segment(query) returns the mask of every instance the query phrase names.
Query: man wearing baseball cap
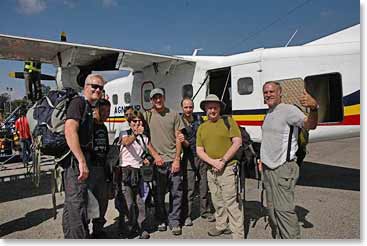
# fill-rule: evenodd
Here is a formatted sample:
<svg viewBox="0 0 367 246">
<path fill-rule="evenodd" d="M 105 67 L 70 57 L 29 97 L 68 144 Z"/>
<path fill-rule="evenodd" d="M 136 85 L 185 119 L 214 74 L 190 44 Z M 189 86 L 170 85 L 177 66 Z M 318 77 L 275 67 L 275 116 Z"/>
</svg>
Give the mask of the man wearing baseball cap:
<svg viewBox="0 0 367 246">
<path fill-rule="evenodd" d="M 151 143 L 158 155 L 154 155 L 156 171 L 156 190 L 155 195 L 156 217 L 159 222 L 158 230 L 163 231 L 167 230 L 167 222 L 172 231 L 173 235 L 180 235 L 182 232 L 180 225 L 181 208 L 183 192 L 182 191 L 182 173 L 180 169 L 180 164 L 181 144 L 177 137 L 178 134 L 184 127 L 182 120 L 178 113 L 166 107 L 165 106 L 165 98 L 164 91 L 160 88 L 154 88 L 150 94 L 150 98 L 153 108 L 145 113 L 145 119 L 149 126 L 151 137 Z M 170 196 L 173 198 L 170 201 L 170 210 L 168 216 L 165 207 L 165 196 L 167 187 L 169 187 Z"/>
<path fill-rule="evenodd" d="M 218 236 L 224 234 L 232 234 L 233 239 L 244 239 L 244 229 L 242 208 L 240 199 L 237 199 L 237 194 L 234 169 L 236 161 L 232 159 L 242 143 L 240 130 L 235 122 L 231 117 L 227 117 L 229 126 L 227 127 L 221 115 L 224 110 L 226 105 L 214 94 L 210 94 L 200 104 L 201 109 L 205 111 L 208 118 L 208 120 L 200 125 L 197 134 L 196 148 L 198 156 L 208 165 L 207 178 L 213 204 L 215 211 L 216 226 L 208 231 L 208 236 Z"/>
</svg>

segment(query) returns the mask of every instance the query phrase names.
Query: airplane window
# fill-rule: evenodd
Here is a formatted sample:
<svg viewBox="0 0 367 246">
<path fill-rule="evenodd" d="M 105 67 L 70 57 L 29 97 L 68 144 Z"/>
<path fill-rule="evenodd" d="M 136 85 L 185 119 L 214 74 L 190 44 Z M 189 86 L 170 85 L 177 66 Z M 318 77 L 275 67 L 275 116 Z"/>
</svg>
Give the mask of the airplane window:
<svg viewBox="0 0 367 246">
<path fill-rule="evenodd" d="M 130 92 L 125 92 L 124 95 L 124 100 L 126 104 L 132 103 L 131 102 L 131 96 Z"/>
<path fill-rule="evenodd" d="M 193 88 L 192 84 L 185 84 L 187 85 L 183 85 L 182 90 L 182 98 L 188 97 L 191 98 L 193 97 Z"/>
<path fill-rule="evenodd" d="M 117 94 L 113 94 L 112 97 L 112 103 L 115 105 L 119 104 L 118 103 L 118 95 Z"/>
<path fill-rule="evenodd" d="M 240 78 L 237 82 L 238 93 L 241 95 L 248 95 L 252 93 L 253 91 L 253 79 L 250 77 L 246 77 L 244 78 Z"/>
<path fill-rule="evenodd" d="M 149 89 L 147 90 L 145 90 L 144 93 L 144 101 L 146 102 L 150 102 L 150 94 L 151 90 Z"/>
</svg>

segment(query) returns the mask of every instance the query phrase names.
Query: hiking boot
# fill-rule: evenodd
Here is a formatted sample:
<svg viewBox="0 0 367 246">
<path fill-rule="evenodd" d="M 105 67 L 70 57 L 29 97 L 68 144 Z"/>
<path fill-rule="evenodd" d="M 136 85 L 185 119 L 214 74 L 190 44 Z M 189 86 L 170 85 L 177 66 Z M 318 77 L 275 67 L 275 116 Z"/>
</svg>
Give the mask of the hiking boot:
<svg viewBox="0 0 367 246">
<path fill-rule="evenodd" d="M 139 237 L 139 239 L 149 239 L 150 238 L 150 234 L 146 231 L 143 231 Z"/>
<path fill-rule="evenodd" d="M 182 230 L 181 227 L 177 226 L 173 226 L 175 227 L 172 227 L 172 234 L 176 236 L 181 235 L 182 234 Z"/>
<path fill-rule="evenodd" d="M 187 217 L 184 224 L 186 226 L 193 226 L 193 223 L 190 217 Z"/>
<path fill-rule="evenodd" d="M 233 232 L 228 228 L 227 228 L 223 230 L 219 230 L 214 227 L 215 228 L 213 228 L 208 231 L 208 235 L 213 237 L 222 235 L 223 234 L 230 234 Z"/>
<path fill-rule="evenodd" d="M 164 223 L 162 223 L 158 225 L 158 231 L 167 231 L 167 225 Z"/>
</svg>

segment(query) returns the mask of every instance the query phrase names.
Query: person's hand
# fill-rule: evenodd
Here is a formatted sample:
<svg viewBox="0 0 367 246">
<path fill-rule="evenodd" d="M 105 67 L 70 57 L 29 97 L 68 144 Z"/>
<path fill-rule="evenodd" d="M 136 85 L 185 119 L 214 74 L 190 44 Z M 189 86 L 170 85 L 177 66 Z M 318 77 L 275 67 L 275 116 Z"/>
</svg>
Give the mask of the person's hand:
<svg viewBox="0 0 367 246">
<path fill-rule="evenodd" d="M 263 170 L 262 161 L 260 159 L 256 162 L 258 162 L 258 169 L 261 173 Z"/>
<path fill-rule="evenodd" d="M 178 132 L 177 134 L 177 138 L 181 144 L 182 143 L 186 140 L 185 139 L 184 134 L 180 132 Z"/>
<path fill-rule="evenodd" d="M 145 158 L 143 161 L 144 166 L 145 165 L 149 165 L 149 160 Z"/>
<path fill-rule="evenodd" d="M 307 108 L 314 109 L 312 110 L 317 109 L 318 104 L 316 100 L 309 94 L 308 94 L 306 90 L 304 88 L 303 94 L 300 98 L 299 100 L 302 106 Z"/>
<path fill-rule="evenodd" d="M 158 154 L 159 155 L 157 155 L 153 157 L 154 159 L 154 163 L 158 166 L 163 166 L 164 162 L 163 158 Z"/>
<path fill-rule="evenodd" d="M 223 167 L 224 169 L 225 163 L 222 159 L 214 159 L 212 163 L 215 172 L 219 172 L 222 171 Z"/>
<path fill-rule="evenodd" d="M 142 122 L 139 122 L 136 128 L 136 134 L 139 135 L 143 134 L 144 130 L 144 128 L 142 124 Z"/>
<path fill-rule="evenodd" d="M 171 172 L 174 173 L 176 173 L 180 171 L 180 161 L 179 159 L 175 159 L 172 164 Z"/>
<path fill-rule="evenodd" d="M 89 175 L 89 170 L 85 161 L 79 162 L 79 166 L 78 164 L 80 175 L 79 173 L 78 179 L 79 181 L 83 181 L 87 179 Z"/>
</svg>

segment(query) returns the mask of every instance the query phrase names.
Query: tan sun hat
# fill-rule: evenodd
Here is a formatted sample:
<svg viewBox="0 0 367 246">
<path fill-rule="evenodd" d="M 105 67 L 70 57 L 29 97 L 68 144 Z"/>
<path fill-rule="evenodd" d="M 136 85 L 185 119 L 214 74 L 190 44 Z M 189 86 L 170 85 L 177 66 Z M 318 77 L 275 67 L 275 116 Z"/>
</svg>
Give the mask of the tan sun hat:
<svg viewBox="0 0 367 246">
<path fill-rule="evenodd" d="M 201 101 L 200 106 L 200 107 L 204 112 L 205 110 L 205 104 L 209 102 L 215 102 L 219 103 L 221 108 L 221 110 L 222 114 L 226 106 L 226 104 L 220 100 L 219 99 L 215 94 L 209 94 L 206 98 L 205 100 Z"/>
</svg>

